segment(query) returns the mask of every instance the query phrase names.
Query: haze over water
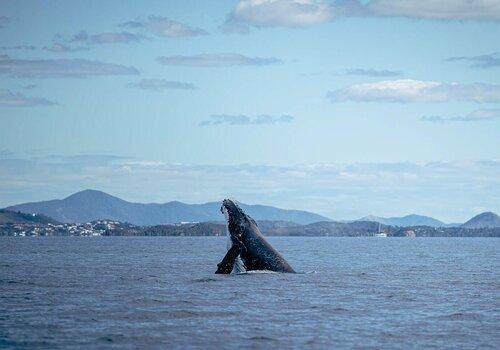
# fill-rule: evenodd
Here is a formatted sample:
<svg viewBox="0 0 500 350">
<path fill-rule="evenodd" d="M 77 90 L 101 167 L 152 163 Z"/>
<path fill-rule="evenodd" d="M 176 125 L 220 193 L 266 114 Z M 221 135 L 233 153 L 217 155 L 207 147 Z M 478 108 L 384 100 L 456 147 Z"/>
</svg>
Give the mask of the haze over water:
<svg viewBox="0 0 500 350">
<path fill-rule="evenodd" d="M 498 348 L 500 344 L 499 257 L 500 240 L 473 238 L 433 238 L 411 239 L 270 237 L 270 241 L 300 274 L 251 274 L 223 276 L 213 274 L 226 249 L 225 237 L 69 237 L 17 238 L 1 237 L 0 244 L 0 347 L 30 349 L 97 348 L 111 345 L 118 348 L 254 348 L 258 347 L 297 348 L 367 347 L 378 348 Z"/>
</svg>

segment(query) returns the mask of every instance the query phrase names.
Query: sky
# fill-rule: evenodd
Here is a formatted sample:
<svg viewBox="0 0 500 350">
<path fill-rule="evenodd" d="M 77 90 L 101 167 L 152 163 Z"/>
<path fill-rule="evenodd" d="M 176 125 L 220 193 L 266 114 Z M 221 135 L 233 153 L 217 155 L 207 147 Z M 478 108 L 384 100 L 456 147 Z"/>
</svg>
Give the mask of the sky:
<svg viewBox="0 0 500 350">
<path fill-rule="evenodd" d="M 366 215 L 397 216 L 413 213 L 432 216 L 447 222 L 462 222 L 483 211 L 500 211 L 500 0 L 402 0 L 338 1 L 304 0 L 58 1 L 0 0 L 0 207 L 31 201 L 63 198 L 86 187 L 101 190 L 131 201 L 201 203 L 231 197 L 242 202 L 313 211 L 334 219 L 355 219 Z"/>
</svg>

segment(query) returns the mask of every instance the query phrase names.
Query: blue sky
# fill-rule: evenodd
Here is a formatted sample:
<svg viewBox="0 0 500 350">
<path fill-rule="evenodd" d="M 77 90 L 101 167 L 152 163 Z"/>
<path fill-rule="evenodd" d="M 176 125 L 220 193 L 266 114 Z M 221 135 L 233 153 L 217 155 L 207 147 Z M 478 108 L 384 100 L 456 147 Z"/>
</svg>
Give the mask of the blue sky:
<svg viewBox="0 0 500 350">
<path fill-rule="evenodd" d="M 65 196 L 85 188 L 100 189 L 132 201 L 161 202 L 172 200 L 207 202 L 232 196 L 241 201 L 310 210 L 338 219 L 351 219 L 370 214 L 389 216 L 416 212 L 448 221 L 462 221 L 483 210 L 500 211 L 500 44 L 500 5 L 498 1 L 421 1 L 393 0 L 352 1 L 278 0 L 214 1 L 3 1 L 0 5 L 0 206 Z"/>
</svg>

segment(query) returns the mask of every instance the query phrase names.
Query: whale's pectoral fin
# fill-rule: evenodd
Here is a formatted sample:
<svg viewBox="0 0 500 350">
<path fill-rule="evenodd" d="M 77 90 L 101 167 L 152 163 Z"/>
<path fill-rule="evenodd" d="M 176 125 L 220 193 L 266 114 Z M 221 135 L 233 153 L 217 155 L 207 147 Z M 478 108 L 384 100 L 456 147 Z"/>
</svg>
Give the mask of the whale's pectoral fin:
<svg viewBox="0 0 500 350">
<path fill-rule="evenodd" d="M 232 271 L 236 260 L 241 250 L 239 246 L 240 245 L 237 245 L 233 244 L 230 249 L 229 249 L 221 262 L 217 265 L 218 267 L 216 272 L 214 273 L 219 274 L 230 274 Z"/>
</svg>

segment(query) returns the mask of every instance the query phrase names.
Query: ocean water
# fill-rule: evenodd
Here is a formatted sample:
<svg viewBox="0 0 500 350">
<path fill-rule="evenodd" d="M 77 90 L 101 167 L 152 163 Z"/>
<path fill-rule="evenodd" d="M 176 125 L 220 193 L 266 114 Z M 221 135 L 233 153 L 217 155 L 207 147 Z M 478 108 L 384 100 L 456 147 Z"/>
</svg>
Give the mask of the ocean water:
<svg viewBox="0 0 500 350">
<path fill-rule="evenodd" d="M 72 237 L 16 238 L 2 237 L 0 241 L 0 348 L 26 349 L 93 348 L 201 348 L 312 348 L 316 349 L 343 348 L 405 349 L 414 348 L 500 348 L 500 240 L 493 238 L 284 238 L 270 237 L 270 241 L 300 274 L 255 273 L 238 275 L 215 275 L 216 265 L 225 254 L 226 239 L 222 237 Z"/>
</svg>

